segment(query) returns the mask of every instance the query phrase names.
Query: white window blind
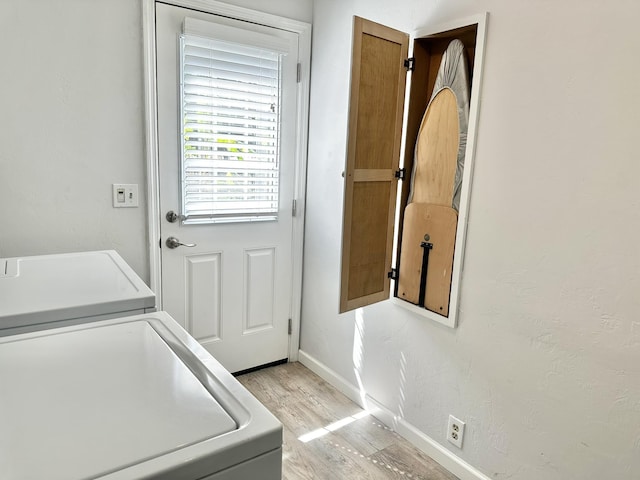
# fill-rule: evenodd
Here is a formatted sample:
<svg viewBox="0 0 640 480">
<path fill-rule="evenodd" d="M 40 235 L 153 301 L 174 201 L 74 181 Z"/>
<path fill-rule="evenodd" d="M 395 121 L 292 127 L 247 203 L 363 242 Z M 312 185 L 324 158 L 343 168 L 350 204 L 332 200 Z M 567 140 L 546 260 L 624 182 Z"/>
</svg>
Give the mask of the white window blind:
<svg viewBox="0 0 640 480">
<path fill-rule="evenodd" d="M 185 223 L 272 220 L 277 218 L 279 194 L 279 129 L 281 52 L 262 47 L 258 47 L 185 33 L 181 38 L 181 97 L 182 139 L 182 204 Z"/>
</svg>

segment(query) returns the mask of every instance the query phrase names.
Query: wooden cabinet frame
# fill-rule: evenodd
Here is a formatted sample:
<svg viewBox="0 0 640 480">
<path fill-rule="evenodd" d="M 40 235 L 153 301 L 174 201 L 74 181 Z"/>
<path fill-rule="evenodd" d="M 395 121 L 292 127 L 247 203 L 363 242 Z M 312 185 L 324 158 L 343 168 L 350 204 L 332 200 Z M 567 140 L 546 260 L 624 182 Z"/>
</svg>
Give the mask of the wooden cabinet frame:
<svg viewBox="0 0 640 480">
<path fill-rule="evenodd" d="M 391 298 L 395 304 L 450 327 L 456 327 L 473 168 L 487 17 L 487 13 L 416 32 L 409 48 L 409 35 L 358 17 L 354 17 L 354 29 L 348 147 L 345 174 L 345 202 L 344 207 L 340 313 Z M 463 41 L 468 58 L 471 82 L 469 121 L 462 188 L 455 243 L 448 316 L 444 316 L 409 303 L 392 295 L 392 279 L 401 247 L 403 213 L 408 199 L 415 144 L 421 120 L 431 96 L 441 57 L 449 42 L 455 37 Z M 403 111 L 408 84 L 407 112 Z M 407 79 L 405 66 L 413 68 Z"/>
</svg>

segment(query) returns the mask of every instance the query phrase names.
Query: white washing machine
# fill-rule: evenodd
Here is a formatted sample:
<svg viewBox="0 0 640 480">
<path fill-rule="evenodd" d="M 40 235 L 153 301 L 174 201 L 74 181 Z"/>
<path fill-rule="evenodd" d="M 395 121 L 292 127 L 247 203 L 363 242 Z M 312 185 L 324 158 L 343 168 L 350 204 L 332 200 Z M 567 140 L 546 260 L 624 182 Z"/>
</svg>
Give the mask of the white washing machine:
<svg viewBox="0 0 640 480">
<path fill-rule="evenodd" d="M 253 396 L 164 311 L 136 316 L 99 321 L 50 330 L 43 330 L 0 338 L 0 479 L 5 480 L 31 479 L 64 480 L 96 479 L 109 480 L 158 479 L 185 480 L 275 480 L 281 478 L 282 426 Z"/>
<path fill-rule="evenodd" d="M 114 250 L 50 255 L 33 256 L 14 258 L 0 258 L 0 336 L 12 335 L 29 331 L 52 328 L 155 311 L 155 295 L 120 256 Z"/>
</svg>

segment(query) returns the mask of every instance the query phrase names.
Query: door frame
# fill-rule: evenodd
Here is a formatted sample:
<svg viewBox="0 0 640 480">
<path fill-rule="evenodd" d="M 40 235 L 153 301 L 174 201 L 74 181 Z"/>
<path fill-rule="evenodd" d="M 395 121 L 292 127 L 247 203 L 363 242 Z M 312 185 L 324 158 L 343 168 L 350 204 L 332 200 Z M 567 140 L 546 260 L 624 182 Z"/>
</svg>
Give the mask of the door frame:
<svg viewBox="0 0 640 480">
<path fill-rule="evenodd" d="M 299 79 L 297 93 L 296 131 L 294 186 L 294 197 L 296 204 L 296 212 L 292 219 L 292 254 L 291 328 L 289 337 L 289 361 L 298 361 L 302 283 L 303 244 L 305 211 L 309 104 L 311 37 L 311 24 L 213 0 L 168 0 L 160 2 L 156 0 L 141 0 L 142 5 L 145 121 L 145 151 L 147 182 L 147 222 L 150 276 L 150 288 L 155 292 L 158 309 L 162 309 L 162 293 L 160 234 L 161 218 L 159 199 L 158 131 L 157 118 L 156 51 L 155 30 L 155 3 L 163 3 L 232 18 L 292 32 L 299 35 Z"/>
</svg>

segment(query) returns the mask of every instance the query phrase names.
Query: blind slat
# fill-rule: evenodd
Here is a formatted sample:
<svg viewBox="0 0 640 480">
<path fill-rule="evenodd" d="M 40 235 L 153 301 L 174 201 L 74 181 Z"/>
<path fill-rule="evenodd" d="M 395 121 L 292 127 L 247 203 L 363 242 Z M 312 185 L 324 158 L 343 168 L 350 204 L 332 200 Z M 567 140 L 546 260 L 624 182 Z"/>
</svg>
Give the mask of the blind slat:
<svg viewBox="0 0 640 480">
<path fill-rule="evenodd" d="M 241 59 L 232 62 L 218 60 L 214 58 L 194 57 L 184 57 L 184 71 L 191 74 L 204 76 L 236 79 L 240 81 L 246 79 L 252 81 L 257 81 L 269 84 L 278 79 L 278 69 L 265 64 L 261 65 L 248 65 L 240 63 Z"/>
<path fill-rule="evenodd" d="M 277 116 L 275 112 L 255 112 L 250 116 L 246 116 L 246 110 L 242 109 L 235 109 L 228 107 L 224 107 L 217 105 L 196 105 L 184 104 L 183 107 L 184 112 L 192 114 L 205 114 L 213 116 L 220 116 L 227 121 L 241 121 L 245 119 L 248 121 L 255 120 L 277 121 Z"/>
<path fill-rule="evenodd" d="M 185 121 L 184 128 L 202 132 L 232 133 L 231 132 L 244 134 L 250 132 L 258 132 L 263 137 L 270 136 L 274 136 L 276 132 L 275 125 L 264 125 L 248 124 L 242 125 L 224 124 L 200 121 L 189 121 L 188 117 L 185 117 Z"/>
<path fill-rule="evenodd" d="M 205 151 L 191 150 L 186 159 L 193 168 L 211 168 L 210 164 L 213 162 L 226 161 L 241 162 L 261 162 L 275 165 L 272 160 L 272 155 L 259 153 L 250 153 L 238 151 L 227 151 L 209 150 Z"/>
<path fill-rule="evenodd" d="M 214 50 L 204 46 L 200 46 L 193 42 L 193 38 L 185 40 L 184 55 L 186 62 L 199 59 L 224 61 L 234 63 L 250 66 L 258 66 L 270 68 L 274 70 L 278 70 L 278 61 L 272 58 L 258 58 L 254 55 L 245 54 L 241 52 L 225 51 L 218 44 L 218 49 Z"/>
<path fill-rule="evenodd" d="M 240 110 L 244 113 L 241 115 L 236 115 L 236 117 L 241 117 L 245 116 L 251 119 L 254 115 L 258 115 L 270 112 L 274 114 L 276 110 L 272 107 L 273 103 L 264 103 L 262 104 L 254 102 L 244 101 L 240 99 L 228 99 L 220 97 L 189 95 L 188 94 L 184 96 L 184 103 L 195 107 L 201 105 L 207 106 L 228 107 Z M 194 110 L 198 111 L 198 109 L 194 107 Z"/>
<path fill-rule="evenodd" d="M 201 131 L 190 131 L 184 133 L 185 142 L 190 147 L 206 146 L 211 148 L 215 148 L 219 151 L 224 151 L 223 148 L 232 149 L 261 150 L 269 151 L 273 148 L 277 147 L 276 143 L 277 139 L 272 136 L 253 136 L 249 137 L 243 136 L 240 132 L 236 133 Z"/>
<path fill-rule="evenodd" d="M 188 98 L 201 99 L 207 99 L 206 103 L 220 99 L 227 99 L 242 102 L 246 105 L 256 104 L 268 106 L 267 110 L 272 109 L 274 98 L 273 90 L 262 93 L 257 89 L 245 90 L 233 90 L 216 86 L 213 81 L 211 85 L 192 84 L 184 86 L 184 93 Z M 200 103 L 196 99 L 194 103 Z"/>
<path fill-rule="evenodd" d="M 225 117 L 225 125 L 232 126 L 251 127 L 257 129 L 264 128 L 274 129 L 278 127 L 275 123 L 275 119 L 271 121 L 256 119 Z M 208 115 L 206 111 L 201 113 L 187 113 L 183 116 L 186 123 L 192 123 L 210 125 L 219 125 L 219 120 L 218 116 Z"/>
</svg>

